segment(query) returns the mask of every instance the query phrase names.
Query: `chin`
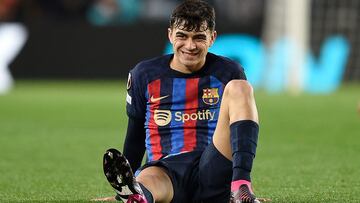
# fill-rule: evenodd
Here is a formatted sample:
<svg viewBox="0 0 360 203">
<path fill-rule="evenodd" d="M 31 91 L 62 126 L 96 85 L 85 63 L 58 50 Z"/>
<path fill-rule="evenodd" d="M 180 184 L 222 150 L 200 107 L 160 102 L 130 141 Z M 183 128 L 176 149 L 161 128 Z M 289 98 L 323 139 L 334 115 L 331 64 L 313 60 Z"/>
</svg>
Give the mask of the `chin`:
<svg viewBox="0 0 360 203">
<path fill-rule="evenodd" d="M 184 62 L 183 60 L 183 64 L 187 66 L 193 66 L 197 64 L 197 63 L 198 62 L 194 61 L 185 60 Z"/>
</svg>

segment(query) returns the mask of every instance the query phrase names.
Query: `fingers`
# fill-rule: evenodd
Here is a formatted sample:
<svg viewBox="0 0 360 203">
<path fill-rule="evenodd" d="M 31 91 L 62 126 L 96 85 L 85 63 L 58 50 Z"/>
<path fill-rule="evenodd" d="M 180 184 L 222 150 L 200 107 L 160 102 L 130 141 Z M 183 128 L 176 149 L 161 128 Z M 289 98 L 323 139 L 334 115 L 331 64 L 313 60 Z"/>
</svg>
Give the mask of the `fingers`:
<svg viewBox="0 0 360 203">
<path fill-rule="evenodd" d="M 113 196 L 114 197 L 109 197 L 99 198 L 91 199 L 91 201 L 99 201 L 103 202 L 110 201 L 116 201 L 115 197 Z"/>
</svg>

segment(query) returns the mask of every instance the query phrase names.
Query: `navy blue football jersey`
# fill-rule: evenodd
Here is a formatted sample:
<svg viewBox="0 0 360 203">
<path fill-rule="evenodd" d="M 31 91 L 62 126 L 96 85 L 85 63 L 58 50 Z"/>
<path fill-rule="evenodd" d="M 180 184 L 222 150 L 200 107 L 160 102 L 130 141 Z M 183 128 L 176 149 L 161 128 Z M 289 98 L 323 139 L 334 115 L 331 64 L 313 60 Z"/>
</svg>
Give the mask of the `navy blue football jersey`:
<svg viewBox="0 0 360 203">
<path fill-rule="evenodd" d="M 133 69 L 129 72 L 127 102 L 127 113 L 129 117 L 145 119 L 145 124 L 146 138 L 145 142 L 148 161 L 157 160 L 164 156 L 189 151 L 197 150 L 202 151 L 211 141 L 217 122 L 219 114 L 221 100 L 225 85 L 232 79 L 246 79 L 243 69 L 239 64 L 227 58 L 208 53 L 206 59 L 205 65 L 197 72 L 189 74 L 185 74 L 172 69 L 169 65 L 173 55 L 171 54 L 144 61 L 140 63 Z"/>
</svg>

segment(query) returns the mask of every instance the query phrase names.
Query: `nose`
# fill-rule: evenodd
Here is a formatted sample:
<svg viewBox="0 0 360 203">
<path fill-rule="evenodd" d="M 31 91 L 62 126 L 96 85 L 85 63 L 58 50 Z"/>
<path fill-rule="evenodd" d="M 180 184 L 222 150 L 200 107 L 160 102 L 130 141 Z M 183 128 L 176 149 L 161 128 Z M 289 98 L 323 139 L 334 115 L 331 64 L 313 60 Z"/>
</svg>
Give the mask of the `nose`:
<svg viewBox="0 0 360 203">
<path fill-rule="evenodd" d="M 186 40 L 185 45 L 186 49 L 191 50 L 197 49 L 196 48 L 196 44 L 193 39 L 190 38 Z"/>
</svg>

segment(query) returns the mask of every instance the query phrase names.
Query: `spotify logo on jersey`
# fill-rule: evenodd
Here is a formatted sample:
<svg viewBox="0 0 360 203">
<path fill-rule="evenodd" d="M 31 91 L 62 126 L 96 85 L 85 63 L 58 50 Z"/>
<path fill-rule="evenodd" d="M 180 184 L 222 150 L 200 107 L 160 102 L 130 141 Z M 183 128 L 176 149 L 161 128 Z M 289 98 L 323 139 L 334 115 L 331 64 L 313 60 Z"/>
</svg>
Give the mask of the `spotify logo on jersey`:
<svg viewBox="0 0 360 203">
<path fill-rule="evenodd" d="M 170 122 L 172 118 L 171 111 L 167 110 L 155 110 L 154 114 L 154 118 L 155 122 L 158 126 L 164 126 L 170 123 Z"/>
<path fill-rule="evenodd" d="M 201 120 L 211 121 L 216 119 L 215 116 L 215 112 L 212 112 L 208 109 L 204 110 L 203 110 L 192 113 L 185 113 L 181 111 L 178 111 L 174 113 L 174 120 L 177 122 L 186 123 L 184 122 Z M 159 126 L 165 126 L 169 124 L 171 122 L 172 118 L 172 112 L 169 110 L 158 110 L 158 109 L 154 111 L 154 117 L 155 123 Z"/>
</svg>

